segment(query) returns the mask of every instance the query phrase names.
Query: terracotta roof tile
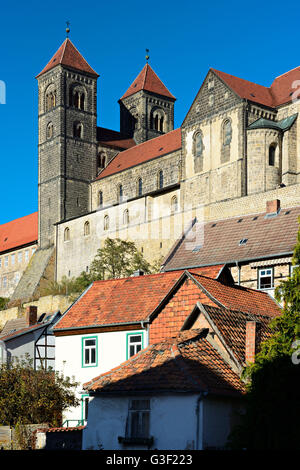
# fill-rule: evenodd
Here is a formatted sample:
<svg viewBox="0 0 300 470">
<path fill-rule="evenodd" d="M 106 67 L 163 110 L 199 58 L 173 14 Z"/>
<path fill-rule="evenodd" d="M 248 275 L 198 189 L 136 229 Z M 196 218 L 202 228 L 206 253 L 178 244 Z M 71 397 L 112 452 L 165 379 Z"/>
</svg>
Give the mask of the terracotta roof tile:
<svg viewBox="0 0 300 470">
<path fill-rule="evenodd" d="M 97 325 L 102 326 L 117 324 L 131 323 L 145 321 L 149 316 L 165 297 L 180 278 L 184 274 L 184 270 L 167 273 L 163 273 L 116 279 L 101 281 L 95 281 L 82 297 L 76 302 L 71 307 L 54 327 L 54 331 L 66 328 L 73 328 L 93 326 Z M 217 278 L 222 266 L 214 266 L 198 270 L 192 271 L 196 273 L 200 271 Z"/>
<path fill-rule="evenodd" d="M 245 365 L 246 341 L 246 325 L 247 321 L 255 321 L 259 323 L 258 347 L 264 341 L 271 337 L 272 331 L 270 327 L 271 318 L 267 317 L 267 316 L 255 314 L 255 315 L 245 312 L 206 305 L 202 306 L 222 336 L 225 341 L 227 346 L 231 349 L 240 364 Z"/>
<path fill-rule="evenodd" d="M 3 252 L 18 248 L 19 247 L 37 242 L 38 238 L 38 212 L 19 218 L 4 224 L 0 225 L 0 253 Z"/>
<path fill-rule="evenodd" d="M 95 378 L 83 386 L 86 390 L 101 393 L 122 393 L 133 391 L 137 393 L 143 391 L 187 391 L 192 392 L 207 391 L 214 394 L 228 395 L 239 395 L 244 392 L 244 387 L 238 376 L 229 366 L 206 338 L 207 331 L 199 330 L 181 332 L 176 338 L 168 338 L 162 342 L 151 345 L 112 370 Z"/>
<path fill-rule="evenodd" d="M 208 278 L 208 277 L 192 272 L 192 277 L 204 288 L 208 295 L 213 297 L 217 302 L 229 309 L 236 310 L 259 315 L 264 315 L 270 317 L 275 317 L 281 314 L 281 310 L 278 304 L 265 292 L 236 285 L 231 286 L 223 284 L 217 280 Z"/>
<path fill-rule="evenodd" d="M 147 63 L 134 81 L 130 86 L 126 92 L 122 97 L 121 100 L 138 92 L 139 91 L 144 90 L 170 98 L 175 101 L 175 98 L 169 91 L 158 77 L 149 64 Z"/>
<path fill-rule="evenodd" d="M 77 70 L 85 72 L 95 76 L 99 75 L 93 70 L 70 40 L 67 38 L 60 47 L 42 71 L 38 74 L 36 78 L 47 72 L 53 68 L 58 65 L 63 65 L 71 68 Z"/>
<path fill-rule="evenodd" d="M 181 129 L 179 128 L 168 133 L 142 143 L 119 153 L 108 165 L 97 178 L 98 180 L 103 178 L 130 168 L 137 165 L 144 163 L 152 159 L 162 156 L 180 149 L 181 147 Z"/>
<path fill-rule="evenodd" d="M 296 99 L 299 99 L 298 93 L 294 93 L 298 90 L 298 86 L 293 87 L 293 83 L 300 80 L 300 67 L 296 67 L 280 76 L 275 78 L 271 86 L 267 87 L 254 83 L 214 69 L 211 70 L 224 81 L 239 97 L 273 108 L 292 101 L 294 95 Z"/>
</svg>

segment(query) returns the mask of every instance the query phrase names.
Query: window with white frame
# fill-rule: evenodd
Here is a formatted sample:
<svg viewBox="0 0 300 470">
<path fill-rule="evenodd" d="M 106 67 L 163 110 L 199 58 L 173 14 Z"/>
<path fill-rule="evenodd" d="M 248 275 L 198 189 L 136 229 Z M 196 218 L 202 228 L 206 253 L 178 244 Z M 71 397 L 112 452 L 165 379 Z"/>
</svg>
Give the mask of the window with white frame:
<svg viewBox="0 0 300 470">
<path fill-rule="evenodd" d="M 18 252 L 18 262 L 21 263 L 22 261 L 23 253 L 22 252 Z"/>
<path fill-rule="evenodd" d="M 267 289 L 272 288 L 274 287 L 273 278 L 273 268 L 260 268 L 258 271 L 258 289 Z"/>
<path fill-rule="evenodd" d="M 11 254 L 11 265 L 14 265 L 15 263 L 15 254 Z"/>
<path fill-rule="evenodd" d="M 29 250 L 25 250 L 25 261 L 28 261 L 29 259 Z"/>
<path fill-rule="evenodd" d="M 84 367 L 88 367 L 97 366 L 97 337 L 87 337 L 82 339 L 82 366 Z"/>
<path fill-rule="evenodd" d="M 129 333 L 128 335 L 127 333 L 127 359 L 128 359 L 139 352 L 143 347 L 143 334 L 141 333 L 132 333 L 134 334 Z"/>
<path fill-rule="evenodd" d="M 4 261 L 4 266 L 7 267 L 8 265 L 8 256 L 5 256 Z"/>
<path fill-rule="evenodd" d="M 149 438 L 150 422 L 150 400 L 146 399 L 140 400 L 134 399 L 129 401 L 129 408 L 127 424 L 126 435 L 127 438 Z"/>
</svg>

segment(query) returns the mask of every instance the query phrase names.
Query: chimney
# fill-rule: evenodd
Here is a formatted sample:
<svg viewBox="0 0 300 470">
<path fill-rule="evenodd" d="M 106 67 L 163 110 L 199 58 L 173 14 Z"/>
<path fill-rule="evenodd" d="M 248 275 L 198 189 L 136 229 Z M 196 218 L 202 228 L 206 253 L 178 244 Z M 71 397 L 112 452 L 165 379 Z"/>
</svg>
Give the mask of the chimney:
<svg viewBox="0 0 300 470">
<path fill-rule="evenodd" d="M 35 306 L 30 306 L 26 308 L 25 315 L 26 321 L 28 326 L 31 326 L 37 323 L 37 307 Z"/>
<path fill-rule="evenodd" d="M 246 321 L 246 335 L 245 356 L 245 360 L 247 364 L 256 362 L 255 361 L 256 345 L 256 321 Z"/>
<path fill-rule="evenodd" d="M 274 199 L 276 200 L 267 201 L 266 204 L 266 210 L 267 214 L 275 213 L 279 213 L 278 212 L 280 208 L 280 200 L 278 199 Z"/>
</svg>

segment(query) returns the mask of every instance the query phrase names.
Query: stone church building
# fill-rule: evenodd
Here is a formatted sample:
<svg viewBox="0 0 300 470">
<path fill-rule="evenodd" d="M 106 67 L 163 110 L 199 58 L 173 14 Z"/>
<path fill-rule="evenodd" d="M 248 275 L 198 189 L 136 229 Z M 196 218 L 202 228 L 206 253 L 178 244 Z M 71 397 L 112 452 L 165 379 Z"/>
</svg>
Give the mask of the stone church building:
<svg viewBox="0 0 300 470">
<path fill-rule="evenodd" d="M 198 224 L 264 212 L 268 201 L 280 200 L 281 208 L 300 207 L 300 122 L 298 116 L 300 106 L 297 94 L 297 82 L 300 78 L 300 67 L 277 77 L 269 88 L 244 80 L 214 69 L 209 70 L 180 127 L 174 130 L 174 110 L 176 99 L 147 62 L 120 100 L 120 132 L 101 127 L 97 121 L 97 72 L 90 66 L 68 37 L 37 77 L 39 94 L 38 115 L 39 130 L 38 247 L 14 294 L 15 298 L 29 294 L 42 270 L 52 263 L 54 277 L 59 280 L 64 276 L 73 277 L 88 269 L 98 249 L 107 237 L 133 240 L 150 262 L 163 259 L 196 217 Z M 205 243 L 200 234 L 199 245 Z"/>
</svg>

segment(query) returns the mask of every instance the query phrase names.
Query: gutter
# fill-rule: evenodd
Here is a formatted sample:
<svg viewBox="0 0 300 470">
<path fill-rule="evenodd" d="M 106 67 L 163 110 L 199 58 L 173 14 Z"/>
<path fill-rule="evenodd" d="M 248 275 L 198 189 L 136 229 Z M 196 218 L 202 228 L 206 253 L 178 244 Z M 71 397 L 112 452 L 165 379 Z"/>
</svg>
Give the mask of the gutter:
<svg viewBox="0 0 300 470">
<path fill-rule="evenodd" d="M 106 324 L 99 324 L 87 325 L 75 327 L 62 328 L 58 328 L 54 330 L 53 329 L 55 335 L 56 332 L 68 331 L 79 330 L 90 328 L 103 328 L 126 325 L 136 325 L 140 324 L 142 329 L 145 329 L 145 324 L 149 324 L 149 320 L 142 320 L 138 321 L 135 321 L 118 323 Z"/>
</svg>

